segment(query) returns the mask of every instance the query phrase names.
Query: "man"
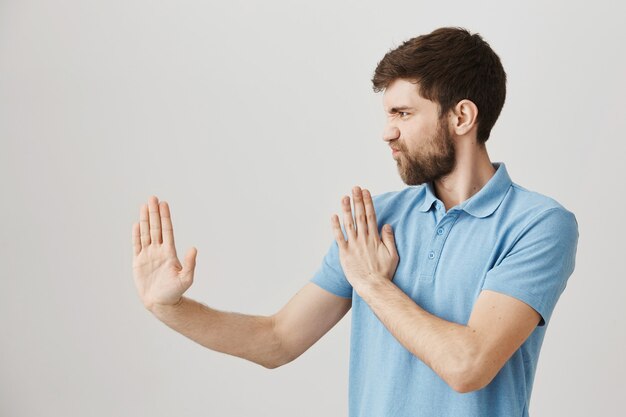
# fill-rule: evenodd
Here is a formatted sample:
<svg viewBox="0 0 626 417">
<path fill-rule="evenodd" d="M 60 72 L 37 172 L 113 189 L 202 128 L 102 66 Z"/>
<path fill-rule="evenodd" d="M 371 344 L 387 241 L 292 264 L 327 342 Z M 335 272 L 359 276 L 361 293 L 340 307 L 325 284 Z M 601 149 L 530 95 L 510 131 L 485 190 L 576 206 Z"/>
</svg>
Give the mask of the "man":
<svg viewBox="0 0 626 417">
<path fill-rule="evenodd" d="M 153 197 L 140 210 L 140 224 L 133 224 L 135 282 L 144 306 L 167 325 L 208 348 L 253 361 L 271 369 L 296 359 L 352 309 L 350 381 L 350 416 L 527 416 L 539 352 L 551 314 L 574 268 L 578 234 L 576 217 L 553 199 L 528 190 L 512 182 L 503 163 L 491 163 L 485 144 L 505 102 L 506 75 L 497 55 L 482 38 L 461 28 L 443 28 L 409 40 L 387 53 L 376 68 L 373 81 L 375 91 L 382 91 L 387 120 L 382 138 L 389 143 L 402 180 L 411 187 L 374 196 L 357 186 L 352 191 L 354 215 L 349 196 L 342 199 L 343 230 L 338 215 L 330 219 L 335 239 L 314 277 L 278 312 L 268 318 L 218 311 L 182 296 L 193 281 L 196 253 L 195 247 L 187 253 L 184 267 L 177 259 L 168 204 Z"/>
</svg>

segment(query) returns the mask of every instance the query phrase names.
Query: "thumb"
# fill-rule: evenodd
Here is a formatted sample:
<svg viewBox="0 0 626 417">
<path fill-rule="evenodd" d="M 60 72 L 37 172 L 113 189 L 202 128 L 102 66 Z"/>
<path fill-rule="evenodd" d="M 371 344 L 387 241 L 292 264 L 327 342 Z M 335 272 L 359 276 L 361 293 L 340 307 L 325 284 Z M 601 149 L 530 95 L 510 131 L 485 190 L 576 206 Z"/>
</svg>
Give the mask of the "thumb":
<svg viewBox="0 0 626 417">
<path fill-rule="evenodd" d="M 385 245 L 390 251 L 395 253 L 396 249 L 395 244 L 395 239 L 393 231 L 391 225 L 387 224 L 386 223 L 383 227 L 382 240 Z"/>
<path fill-rule="evenodd" d="M 183 272 L 185 275 L 190 272 L 192 277 L 195 269 L 196 263 L 197 249 L 193 246 L 187 253 L 184 260 L 184 270 Z"/>
</svg>

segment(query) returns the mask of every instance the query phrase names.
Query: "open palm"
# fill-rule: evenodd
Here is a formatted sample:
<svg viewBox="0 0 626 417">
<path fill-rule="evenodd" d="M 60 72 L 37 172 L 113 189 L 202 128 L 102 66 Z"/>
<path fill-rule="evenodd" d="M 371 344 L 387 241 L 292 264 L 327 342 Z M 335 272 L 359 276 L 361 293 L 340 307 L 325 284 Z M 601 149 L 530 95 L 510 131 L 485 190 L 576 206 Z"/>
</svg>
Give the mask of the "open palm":
<svg viewBox="0 0 626 417">
<path fill-rule="evenodd" d="M 157 196 L 151 196 L 148 205 L 143 204 L 140 209 L 140 223 L 133 223 L 133 274 L 138 293 L 145 307 L 149 309 L 157 305 L 177 305 L 182 299 L 182 294 L 192 285 L 193 281 L 197 251 L 193 246 L 186 255 L 184 267 L 180 262 L 176 254 L 171 217 L 168 204 L 164 202 L 159 203 Z"/>
</svg>

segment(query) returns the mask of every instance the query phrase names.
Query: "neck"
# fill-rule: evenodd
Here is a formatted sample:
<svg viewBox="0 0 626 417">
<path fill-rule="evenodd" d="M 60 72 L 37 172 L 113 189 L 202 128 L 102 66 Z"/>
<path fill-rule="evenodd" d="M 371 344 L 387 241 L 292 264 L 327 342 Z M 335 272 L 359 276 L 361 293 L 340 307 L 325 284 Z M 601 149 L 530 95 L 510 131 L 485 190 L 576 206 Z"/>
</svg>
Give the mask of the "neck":
<svg viewBox="0 0 626 417">
<path fill-rule="evenodd" d="M 496 170 L 493 166 L 488 155 L 485 145 L 477 146 L 468 144 L 465 149 L 457 148 L 457 158 L 454 170 L 448 175 L 434 182 L 435 194 L 445 205 L 446 211 L 468 199 L 479 191 L 491 178 L 495 174 Z"/>
</svg>

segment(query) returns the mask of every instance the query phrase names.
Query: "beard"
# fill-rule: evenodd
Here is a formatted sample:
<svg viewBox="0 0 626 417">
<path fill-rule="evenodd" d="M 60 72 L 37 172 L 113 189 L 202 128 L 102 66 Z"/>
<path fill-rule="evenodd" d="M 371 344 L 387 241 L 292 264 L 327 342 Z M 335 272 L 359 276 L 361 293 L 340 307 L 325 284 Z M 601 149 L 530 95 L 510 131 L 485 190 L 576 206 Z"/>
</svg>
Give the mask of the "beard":
<svg viewBox="0 0 626 417">
<path fill-rule="evenodd" d="M 451 133 L 440 118 L 437 130 L 433 136 L 427 140 L 425 144 L 418 149 L 416 155 L 411 155 L 403 146 L 399 149 L 401 152 L 397 160 L 397 167 L 400 175 L 404 183 L 408 185 L 420 185 L 427 182 L 433 182 L 442 178 L 451 173 L 455 166 L 456 158 L 456 154 Z"/>
</svg>

